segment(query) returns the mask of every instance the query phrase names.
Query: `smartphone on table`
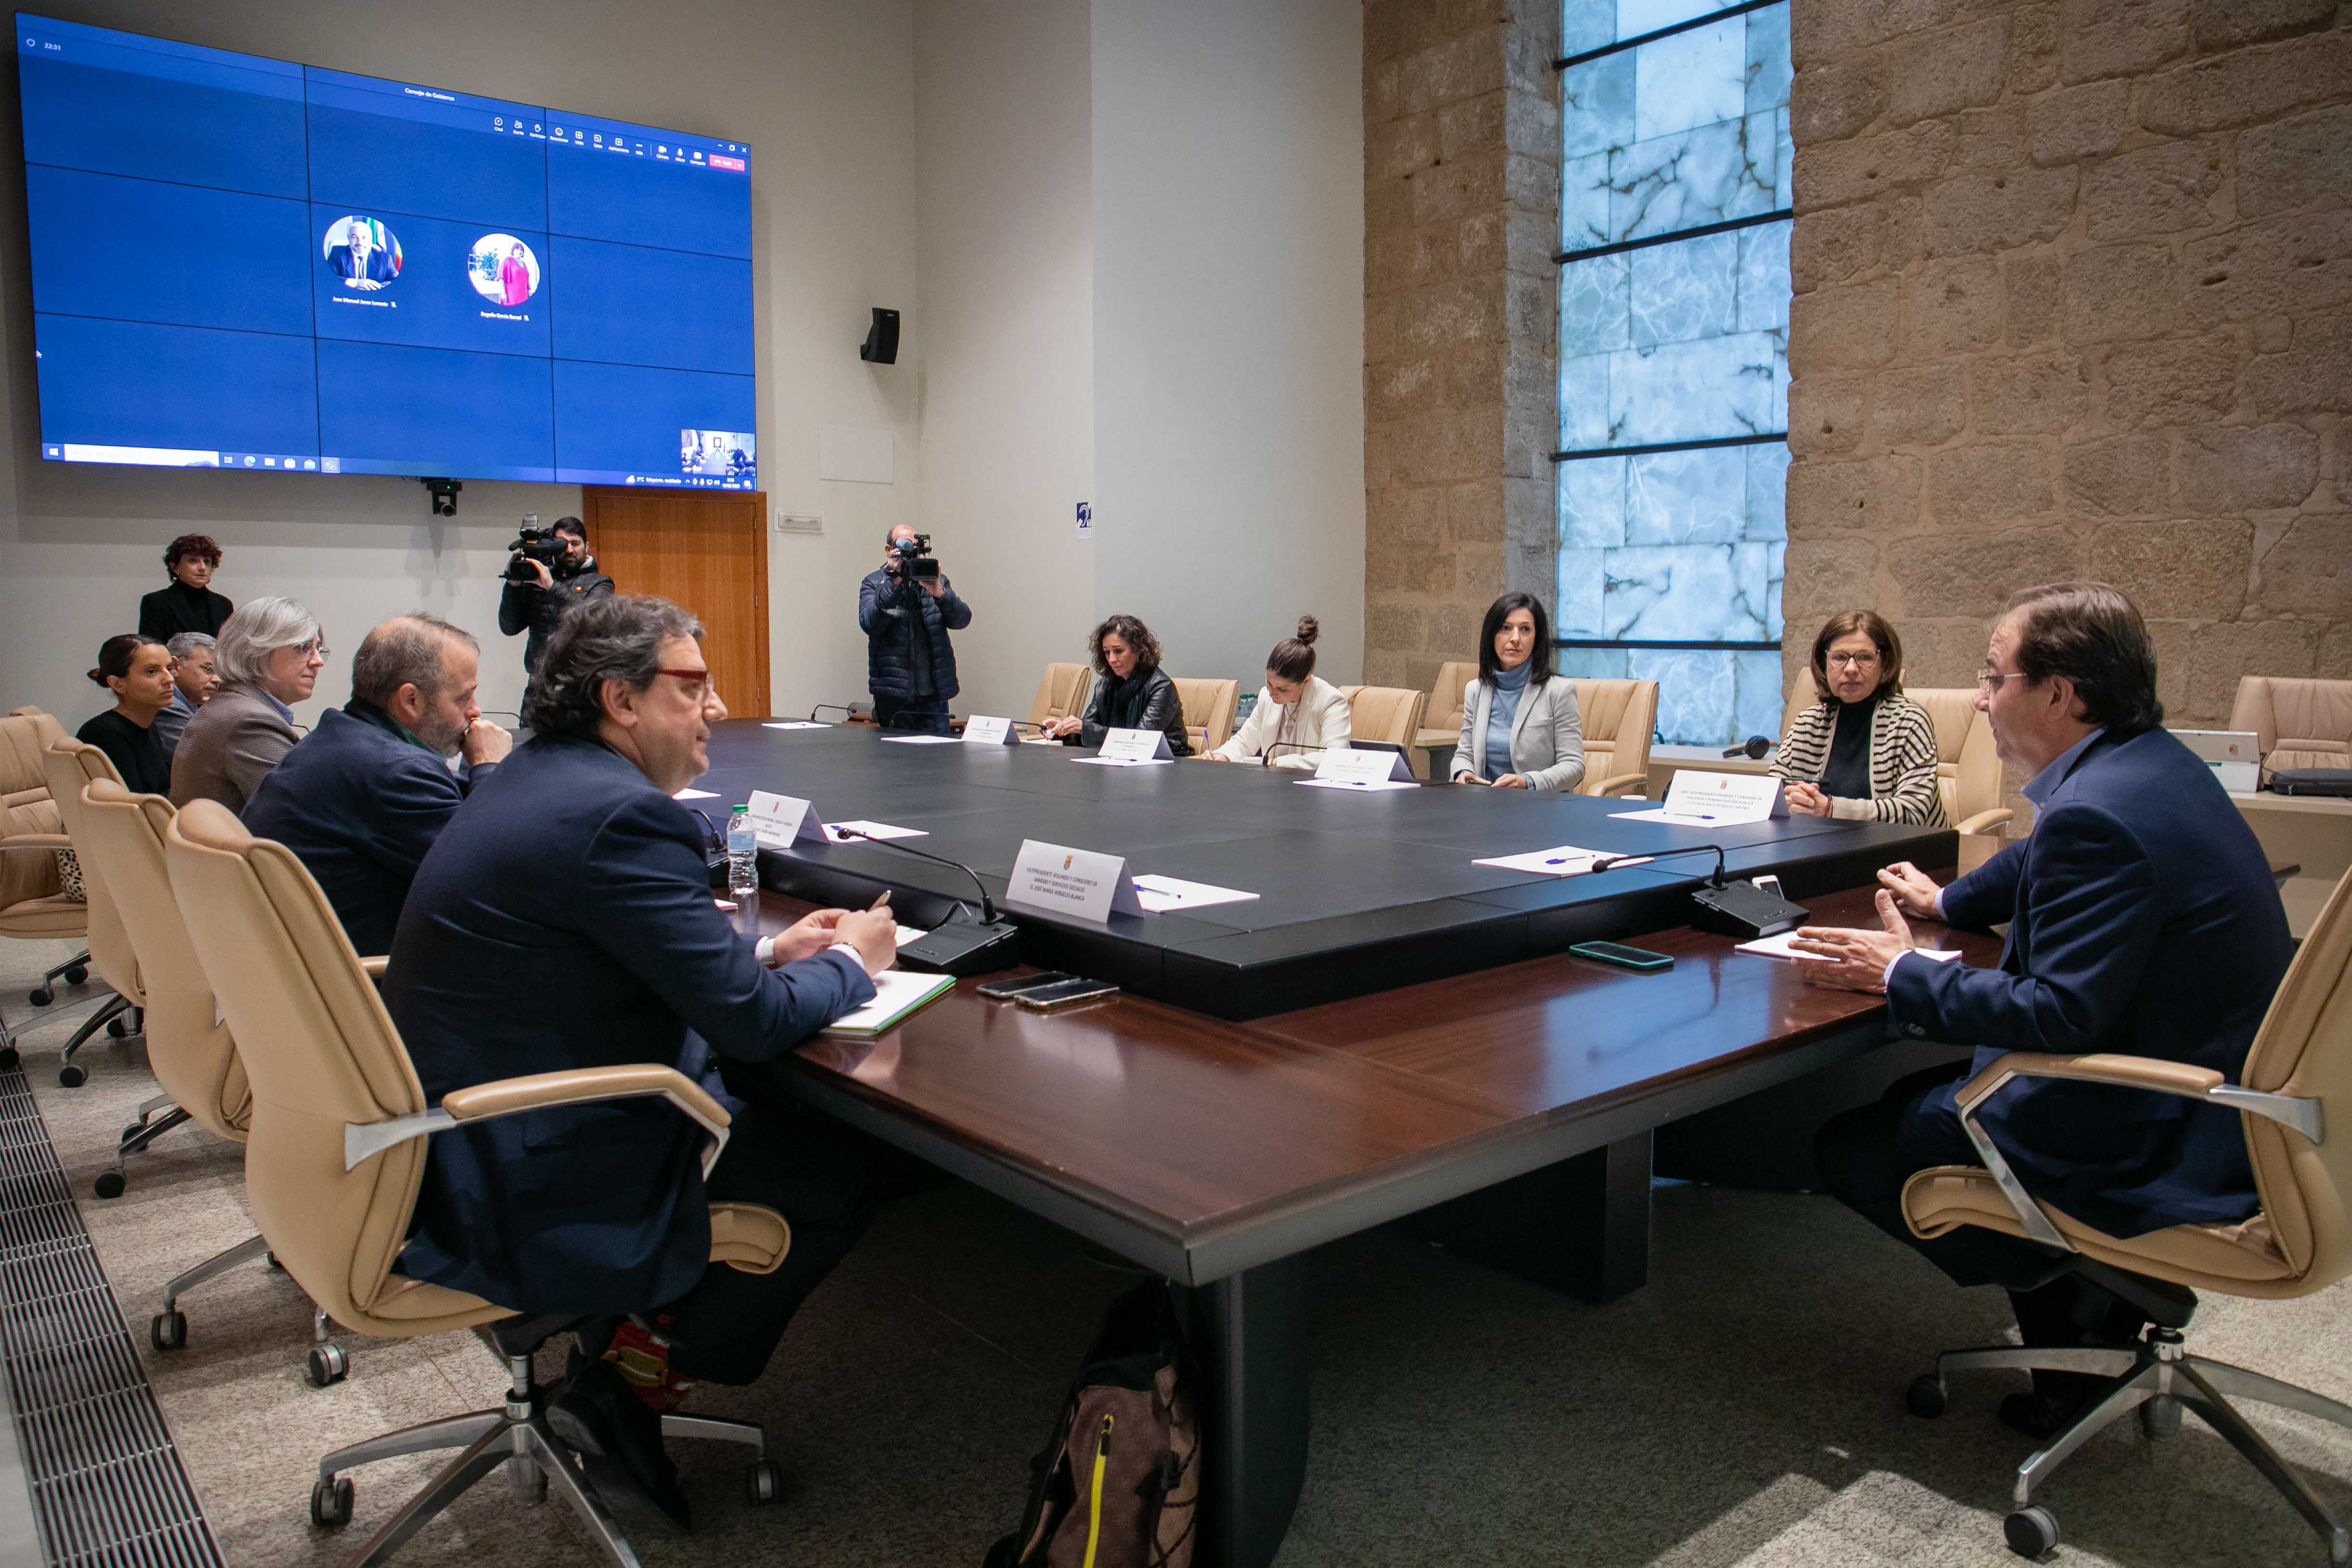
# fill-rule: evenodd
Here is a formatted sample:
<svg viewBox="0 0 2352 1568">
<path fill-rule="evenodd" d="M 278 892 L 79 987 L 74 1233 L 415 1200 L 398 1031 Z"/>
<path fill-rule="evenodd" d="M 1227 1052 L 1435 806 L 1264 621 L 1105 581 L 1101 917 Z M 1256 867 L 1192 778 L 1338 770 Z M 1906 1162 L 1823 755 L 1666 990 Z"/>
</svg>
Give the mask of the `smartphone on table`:
<svg viewBox="0 0 2352 1568">
<path fill-rule="evenodd" d="M 1672 956 L 1612 942 L 1595 941 L 1570 945 L 1568 950 L 1570 954 L 1596 961 L 1641 972 L 1654 972 L 1672 968 L 1674 961 Z"/>
<path fill-rule="evenodd" d="M 1020 1007 L 1033 1010 L 1048 1011 L 1117 994 L 1120 988 L 1111 983 L 1071 976 L 1054 985 L 1015 993 L 1012 998 Z"/>
<path fill-rule="evenodd" d="M 1069 972 L 1048 971 L 993 980 L 975 988 L 977 994 L 993 999 L 1010 999 L 1025 991 L 1039 989 L 1082 977 Z"/>
</svg>

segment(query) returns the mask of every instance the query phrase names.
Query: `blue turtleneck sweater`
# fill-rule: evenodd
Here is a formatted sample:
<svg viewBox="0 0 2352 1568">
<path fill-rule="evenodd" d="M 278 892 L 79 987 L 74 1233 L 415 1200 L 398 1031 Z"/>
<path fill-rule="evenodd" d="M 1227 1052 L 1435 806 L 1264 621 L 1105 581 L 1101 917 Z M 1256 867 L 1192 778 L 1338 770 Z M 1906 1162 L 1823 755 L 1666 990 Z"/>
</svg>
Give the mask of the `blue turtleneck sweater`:
<svg viewBox="0 0 2352 1568">
<path fill-rule="evenodd" d="M 1487 725 L 1483 737 L 1480 776 L 1491 781 L 1513 771 L 1510 751 L 1510 741 L 1516 716 L 1527 686 L 1532 664 L 1531 659 L 1513 670 L 1498 670 L 1493 680 L 1493 693 Z"/>
</svg>

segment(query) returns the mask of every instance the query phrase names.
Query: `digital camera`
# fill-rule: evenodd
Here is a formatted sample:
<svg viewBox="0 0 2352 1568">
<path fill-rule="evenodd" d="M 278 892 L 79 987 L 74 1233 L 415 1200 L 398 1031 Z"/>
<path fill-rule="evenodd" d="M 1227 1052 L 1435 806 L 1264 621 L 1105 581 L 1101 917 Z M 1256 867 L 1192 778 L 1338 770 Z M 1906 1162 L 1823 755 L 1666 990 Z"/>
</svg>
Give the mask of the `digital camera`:
<svg viewBox="0 0 2352 1568">
<path fill-rule="evenodd" d="M 915 579 L 936 579 L 939 575 L 939 562 L 929 553 L 931 541 L 928 534 L 915 534 L 911 538 L 894 539 L 888 547 L 897 559 L 901 575 Z"/>
<path fill-rule="evenodd" d="M 567 542 L 556 530 L 525 527 L 519 530 L 519 538 L 509 545 L 512 554 L 503 574 L 505 581 L 530 582 L 536 580 L 536 575 L 527 563 L 535 560 L 546 566 L 552 576 L 566 555 Z"/>
</svg>

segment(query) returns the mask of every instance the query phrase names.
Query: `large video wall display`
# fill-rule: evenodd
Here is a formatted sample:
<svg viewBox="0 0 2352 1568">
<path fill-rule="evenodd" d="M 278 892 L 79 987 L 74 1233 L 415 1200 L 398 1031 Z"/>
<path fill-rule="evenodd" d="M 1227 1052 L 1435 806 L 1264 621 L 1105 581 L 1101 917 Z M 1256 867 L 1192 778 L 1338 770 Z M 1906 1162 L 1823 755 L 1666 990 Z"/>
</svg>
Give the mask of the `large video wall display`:
<svg viewBox="0 0 2352 1568">
<path fill-rule="evenodd" d="M 741 143 L 19 15 L 17 27 L 43 458 L 58 461 L 728 488 L 757 486 L 749 149 Z"/>
</svg>

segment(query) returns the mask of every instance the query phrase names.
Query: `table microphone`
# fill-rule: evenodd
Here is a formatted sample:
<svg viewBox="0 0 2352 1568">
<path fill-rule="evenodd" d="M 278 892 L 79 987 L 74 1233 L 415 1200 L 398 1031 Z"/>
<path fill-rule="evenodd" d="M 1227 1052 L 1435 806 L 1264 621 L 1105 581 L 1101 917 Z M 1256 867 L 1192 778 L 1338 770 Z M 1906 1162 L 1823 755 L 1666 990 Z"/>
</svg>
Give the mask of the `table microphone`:
<svg viewBox="0 0 2352 1568">
<path fill-rule="evenodd" d="M 827 831 L 832 842 L 854 838 L 960 870 L 972 880 L 981 895 L 982 919 L 970 920 L 968 907 L 958 900 L 952 915 L 922 937 L 898 948 L 898 957 L 914 968 L 956 976 L 989 973 L 1018 963 L 1018 926 L 1001 918 L 987 888 L 971 868 L 959 862 L 848 827 L 830 827 Z"/>
<path fill-rule="evenodd" d="M 1751 759 L 1761 760 L 1769 752 L 1774 743 L 1768 737 L 1760 735 L 1755 735 L 1739 744 L 1724 750 L 1721 754 L 1726 759 L 1744 755 Z"/>
<path fill-rule="evenodd" d="M 1262 754 L 1261 767 L 1271 768 L 1275 753 L 1286 747 L 1302 752 L 1329 750 L 1329 747 L 1303 743 L 1277 741 L 1267 747 Z"/>
<path fill-rule="evenodd" d="M 1706 884 L 1692 894 L 1700 911 L 1692 923 L 1699 928 L 1751 939 L 1795 928 L 1808 918 L 1810 911 L 1751 883 L 1727 880 L 1723 847 L 1712 843 L 1678 848 L 1650 854 L 1623 854 L 1601 857 L 1592 862 L 1589 870 L 1597 873 L 1621 864 L 1711 851 L 1717 859 Z"/>
<path fill-rule="evenodd" d="M 823 711 L 835 711 L 843 713 L 845 717 L 854 718 L 856 715 L 853 707 L 845 705 L 832 705 L 820 703 L 813 707 L 811 713 L 808 716 L 810 722 L 815 722 L 819 713 Z"/>
</svg>

